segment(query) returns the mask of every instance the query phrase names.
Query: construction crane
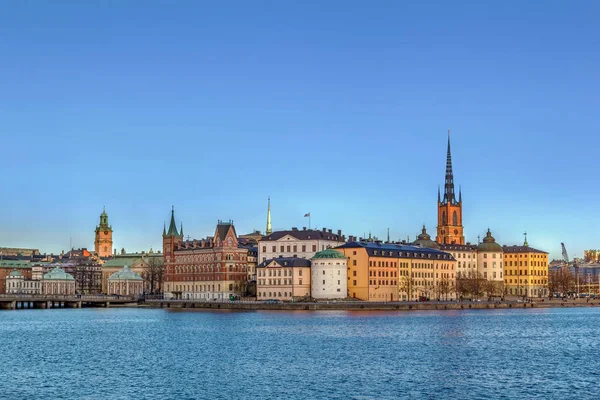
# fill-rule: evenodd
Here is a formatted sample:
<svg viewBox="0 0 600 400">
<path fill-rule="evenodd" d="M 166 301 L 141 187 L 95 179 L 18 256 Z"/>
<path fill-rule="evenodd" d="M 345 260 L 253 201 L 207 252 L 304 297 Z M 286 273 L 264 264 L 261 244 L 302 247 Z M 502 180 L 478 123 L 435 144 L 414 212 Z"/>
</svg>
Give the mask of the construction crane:
<svg viewBox="0 0 600 400">
<path fill-rule="evenodd" d="M 574 259 L 572 264 L 570 263 L 568 254 L 565 245 L 561 242 L 563 260 L 567 267 L 569 267 L 573 266 L 575 271 L 577 292 L 578 293 L 580 292 L 579 287 L 579 267 Z"/>
</svg>

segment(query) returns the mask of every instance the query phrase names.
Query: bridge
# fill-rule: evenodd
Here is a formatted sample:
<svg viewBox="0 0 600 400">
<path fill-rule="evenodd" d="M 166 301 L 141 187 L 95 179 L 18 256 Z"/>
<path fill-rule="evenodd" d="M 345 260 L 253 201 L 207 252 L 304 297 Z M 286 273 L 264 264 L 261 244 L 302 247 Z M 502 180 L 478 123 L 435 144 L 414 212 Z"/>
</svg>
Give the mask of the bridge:
<svg viewBox="0 0 600 400">
<path fill-rule="evenodd" d="M 137 302 L 137 298 L 130 296 L 104 295 L 51 295 L 29 294 L 0 294 L 0 309 L 21 309 L 32 308 L 37 309 L 60 308 L 104 307 L 109 307 L 112 305 L 123 305 Z"/>
</svg>

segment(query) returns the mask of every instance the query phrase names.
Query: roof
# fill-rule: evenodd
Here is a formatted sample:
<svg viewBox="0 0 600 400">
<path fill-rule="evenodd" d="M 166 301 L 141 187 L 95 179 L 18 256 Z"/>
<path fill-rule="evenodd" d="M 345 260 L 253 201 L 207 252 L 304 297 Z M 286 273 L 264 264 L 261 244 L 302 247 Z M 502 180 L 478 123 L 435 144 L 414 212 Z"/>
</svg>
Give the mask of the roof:
<svg viewBox="0 0 600 400">
<path fill-rule="evenodd" d="M 264 261 L 257 266 L 257 268 L 265 268 L 274 261 L 278 263 L 280 266 L 297 267 L 311 267 L 311 261 L 307 259 L 300 258 L 294 257 L 281 257 L 277 258 L 271 259 Z"/>
<path fill-rule="evenodd" d="M 320 251 L 315 254 L 312 258 L 313 259 L 343 259 L 345 260 L 346 258 L 344 254 L 338 251 L 331 249 L 325 249 L 327 250 Z"/>
<path fill-rule="evenodd" d="M 432 240 L 431 241 L 431 236 L 426 232 L 426 228 L 423 224 L 422 232 L 418 237 L 416 241 L 412 243 L 414 244 L 413 245 L 419 246 L 424 248 L 428 248 L 439 249 L 440 247 L 438 243 Z"/>
<path fill-rule="evenodd" d="M 126 258 L 122 257 L 118 257 L 105 262 L 102 266 L 103 268 L 118 267 L 125 267 L 125 266 L 129 267 L 135 263 L 139 258 L 134 258 L 130 257 Z"/>
<path fill-rule="evenodd" d="M 486 236 L 483 240 L 484 241 L 477 246 L 477 250 L 480 252 L 502 252 L 502 246 L 497 243 L 496 243 L 495 239 L 491 234 L 490 229 L 488 229 Z"/>
<path fill-rule="evenodd" d="M 166 236 L 180 236 L 179 232 L 177 230 L 174 215 L 174 208 L 172 208 L 172 212 L 171 217 L 169 228 L 167 233 Z"/>
<path fill-rule="evenodd" d="M 31 267 L 31 263 L 27 261 L 15 260 L 1 260 L 0 263 L 0 268 L 29 268 Z"/>
<path fill-rule="evenodd" d="M 14 270 L 10 272 L 9 276 L 14 277 L 21 277 L 22 275 L 18 270 L 14 269 Z"/>
<path fill-rule="evenodd" d="M 230 228 L 234 230 L 234 234 L 237 238 L 237 235 L 235 231 L 235 228 L 232 222 L 226 223 L 219 221 L 216 228 L 217 236 L 220 240 L 221 242 L 224 241 L 228 233 Z"/>
<path fill-rule="evenodd" d="M 369 256 L 391 257 L 400 258 L 430 258 L 456 260 L 451 254 L 440 250 L 429 248 L 423 248 L 414 246 L 391 243 L 363 242 L 350 242 L 336 248 L 338 249 L 345 248 L 365 248 Z"/>
<path fill-rule="evenodd" d="M 44 275 L 43 278 L 45 280 L 63 280 L 72 281 L 74 280 L 73 276 L 65 272 L 62 268 L 58 267 L 56 267 Z"/>
<path fill-rule="evenodd" d="M 469 244 L 440 244 L 440 249 L 447 252 L 452 251 L 474 251 L 476 250 L 476 246 Z"/>
<path fill-rule="evenodd" d="M 316 239 L 321 240 L 329 240 L 341 242 L 345 240 L 336 234 L 321 230 L 301 230 L 293 229 L 291 230 L 277 231 L 267 236 L 263 237 L 261 241 L 275 241 L 280 239 L 288 235 L 293 237 L 299 240 L 312 240 Z"/>
<path fill-rule="evenodd" d="M 141 276 L 135 272 L 131 270 L 129 266 L 125 266 L 125 267 L 118 271 L 112 274 L 108 279 L 109 281 L 112 280 L 134 280 L 139 281 L 143 280 Z"/>
<path fill-rule="evenodd" d="M 502 249 L 504 253 L 534 253 L 547 254 L 549 253 L 527 246 L 520 246 L 514 245 L 512 246 L 502 246 Z"/>
</svg>

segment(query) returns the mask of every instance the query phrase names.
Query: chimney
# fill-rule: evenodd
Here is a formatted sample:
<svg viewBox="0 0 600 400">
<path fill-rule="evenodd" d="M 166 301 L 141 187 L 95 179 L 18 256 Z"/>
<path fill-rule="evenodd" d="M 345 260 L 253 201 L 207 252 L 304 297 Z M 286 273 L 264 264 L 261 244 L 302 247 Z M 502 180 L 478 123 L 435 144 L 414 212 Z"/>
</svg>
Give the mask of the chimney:
<svg viewBox="0 0 600 400">
<path fill-rule="evenodd" d="M 342 230 L 338 230 L 337 233 L 337 234 L 340 238 L 342 235 Z"/>
<path fill-rule="evenodd" d="M 332 233 L 332 229 L 328 229 L 328 233 Z"/>
<path fill-rule="evenodd" d="M 323 234 L 324 232 L 325 234 L 327 230 L 324 226 L 322 229 Z"/>
<path fill-rule="evenodd" d="M 303 231 L 306 231 L 306 227 L 303 227 Z"/>
<path fill-rule="evenodd" d="M 296 227 L 292 227 L 292 231 L 298 231 L 298 228 Z"/>
</svg>

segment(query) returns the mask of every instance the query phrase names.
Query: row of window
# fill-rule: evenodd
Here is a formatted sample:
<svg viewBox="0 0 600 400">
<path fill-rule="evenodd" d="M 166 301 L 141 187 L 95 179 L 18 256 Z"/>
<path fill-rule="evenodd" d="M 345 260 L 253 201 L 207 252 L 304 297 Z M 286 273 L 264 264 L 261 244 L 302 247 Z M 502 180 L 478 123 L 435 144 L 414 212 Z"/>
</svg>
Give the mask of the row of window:
<svg viewBox="0 0 600 400">
<path fill-rule="evenodd" d="M 275 276 L 282 276 L 282 270 L 283 270 L 283 275 L 284 277 L 289 275 L 291 278 L 293 269 L 283 268 L 285 269 L 260 269 L 259 268 L 257 272 L 258 276 L 266 277 L 268 273 L 268 277 Z M 303 275 L 303 271 L 302 269 L 298 269 L 298 276 L 302 276 Z"/>
<path fill-rule="evenodd" d="M 541 276 L 545 276 L 547 275 L 547 271 L 543 270 L 535 270 L 529 271 L 530 273 L 528 274 L 528 270 L 513 270 L 507 269 L 507 275 L 517 275 L 518 271 L 518 275 L 522 275 Z"/>
<path fill-rule="evenodd" d="M 174 273 L 193 273 L 216 272 L 226 272 L 227 270 L 230 272 L 247 272 L 247 265 L 245 264 L 237 265 L 229 265 L 229 267 L 220 268 L 220 266 L 216 264 L 211 264 L 209 265 L 197 265 L 175 266 L 174 269 Z"/>
<path fill-rule="evenodd" d="M 535 280 L 530 280 L 529 284 L 538 284 L 543 285 L 547 284 L 547 281 L 545 280 L 541 280 L 533 279 Z M 520 283 L 521 284 L 528 284 L 528 280 L 526 279 L 519 279 L 518 282 L 516 278 L 514 281 L 514 284 Z M 507 283 L 513 284 L 513 279 L 509 279 L 504 281 Z"/>
<path fill-rule="evenodd" d="M 397 281 L 395 280 L 369 280 L 369 284 L 372 285 L 392 285 L 396 286 L 397 285 Z"/>
</svg>

